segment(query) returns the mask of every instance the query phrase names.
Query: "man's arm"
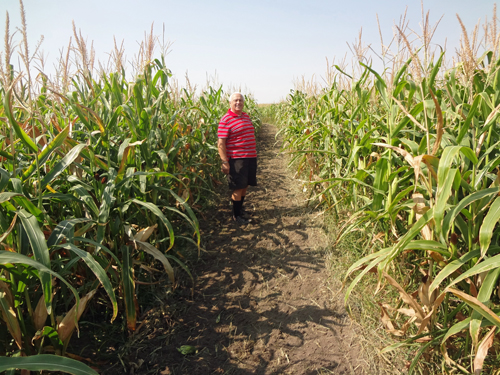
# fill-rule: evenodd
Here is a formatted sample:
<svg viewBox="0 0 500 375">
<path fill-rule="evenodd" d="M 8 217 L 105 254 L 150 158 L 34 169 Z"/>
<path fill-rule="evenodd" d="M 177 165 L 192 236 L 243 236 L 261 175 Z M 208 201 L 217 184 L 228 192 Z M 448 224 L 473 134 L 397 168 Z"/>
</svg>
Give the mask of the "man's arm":
<svg viewBox="0 0 500 375">
<path fill-rule="evenodd" d="M 226 149 L 226 138 L 219 138 L 218 141 L 218 151 L 222 162 L 221 169 L 223 173 L 228 174 L 229 174 L 230 168 L 227 156 Z"/>
</svg>

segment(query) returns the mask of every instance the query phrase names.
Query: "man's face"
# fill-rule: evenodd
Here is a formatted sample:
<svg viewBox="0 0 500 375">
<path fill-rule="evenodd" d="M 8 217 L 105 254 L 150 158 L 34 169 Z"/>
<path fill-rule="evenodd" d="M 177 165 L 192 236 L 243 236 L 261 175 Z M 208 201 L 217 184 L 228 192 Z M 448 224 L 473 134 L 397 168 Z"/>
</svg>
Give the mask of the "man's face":
<svg viewBox="0 0 500 375">
<path fill-rule="evenodd" d="M 231 111 L 237 114 L 241 114 L 242 111 L 244 106 L 244 99 L 242 95 L 235 95 L 231 101 L 230 103 Z"/>
</svg>

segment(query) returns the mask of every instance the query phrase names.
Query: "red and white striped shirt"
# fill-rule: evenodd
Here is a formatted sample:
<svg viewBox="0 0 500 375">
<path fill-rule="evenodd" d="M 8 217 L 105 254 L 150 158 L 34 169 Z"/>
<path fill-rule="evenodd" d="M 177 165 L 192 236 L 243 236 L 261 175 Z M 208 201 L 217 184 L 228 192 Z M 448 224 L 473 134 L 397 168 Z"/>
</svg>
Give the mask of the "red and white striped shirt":
<svg viewBox="0 0 500 375">
<path fill-rule="evenodd" d="M 257 157 L 254 127 L 248 114 L 244 112 L 239 116 L 230 110 L 227 112 L 220 121 L 218 129 L 218 138 L 226 138 L 226 153 L 229 158 L 253 158 Z"/>
</svg>

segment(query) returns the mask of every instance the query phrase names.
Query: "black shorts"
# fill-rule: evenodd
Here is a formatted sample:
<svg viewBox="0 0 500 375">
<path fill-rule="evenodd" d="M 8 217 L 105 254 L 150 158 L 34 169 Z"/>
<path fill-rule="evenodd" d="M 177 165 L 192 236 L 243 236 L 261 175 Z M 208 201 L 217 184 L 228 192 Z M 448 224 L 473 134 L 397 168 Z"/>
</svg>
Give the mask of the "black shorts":
<svg viewBox="0 0 500 375">
<path fill-rule="evenodd" d="M 257 186 L 256 172 L 257 170 L 257 158 L 238 158 L 234 159 L 229 159 L 230 168 L 230 172 L 228 176 L 228 184 L 230 190 L 236 190 L 243 189 L 250 185 L 253 186 Z"/>
</svg>

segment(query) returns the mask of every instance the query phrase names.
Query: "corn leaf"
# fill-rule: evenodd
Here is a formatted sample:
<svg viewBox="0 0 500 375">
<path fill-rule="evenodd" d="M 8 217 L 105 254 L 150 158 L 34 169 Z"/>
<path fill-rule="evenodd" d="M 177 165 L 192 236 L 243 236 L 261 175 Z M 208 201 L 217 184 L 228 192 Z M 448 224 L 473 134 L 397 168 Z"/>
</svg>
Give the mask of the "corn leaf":
<svg viewBox="0 0 500 375">
<path fill-rule="evenodd" d="M 489 349 L 493 344 L 495 335 L 496 327 L 492 327 L 488 333 L 484 337 L 481 343 L 478 348 L 474 362 L 474 375 L 480 375 L 483 369 L 483 365 L 484 361 Z"/>
<path fill-rule="evenodd" d="M 472 203 L 476 201 L 484 198 L 490 196 L 492 197 L 500 192 L 500 189 L 497 187 L 490 188 L 475 192 L 461 200 L 460 202 L 447 213 L 443 221 L 442 228 L 442 234 L 447 237 L 453 223 L 455 219 L 465 207 Z"/>
<path fill-rule="evenodd" d="M 106 273 L 99 263 L 93 258 L 91 254 L 85 251 L 80 249 L 76 246 L 71 243 L 65 243 L 67 244 L 58 245 L 57 248 L 61 248 L 69 250 L 73 252 L 85 262 L 99 280 L 100 281 L 109 297 L 113 307 L 113 314 L 111 319 L 111 323 L 116 318 L 118 311 L 117 303 L 115 294 L 111 283 Z"/>
<path fill-rule="evenodd" d="M 69 237 L 69 233 L 73 231 L 75 225 L 81 223 L 90 221 L 89 219 L 81 218 L 76 219 L 72 219 L 61 221 L 52 232 L 47 240 L 47 246 L 49 247 L 57 245 L 65 238 Z"/>
<path fill-rule="evenodd" d="M 9 181 L 10 177 L 10 173 L 4 169 L 2 168 L 0 168 L 0 192 L 4 191 L 3 190 L 7 185 Z"/>
<path fill-rule="evenodd" d="M 31 176 L 35 172 L 37 165 L 37 161 L 39 166 L 42 166 L 47 160 L 53 152 L 63 144 L 69 133 L 70 129 L 68 125 L 63 131 L 58 134 L 50 143 L 45 146 L 38 156 L 38 161 L 34 159 L 30 166 L 22 175 L 22 179 L 25 180 Z"/>
<path fill-rule="evenodd" d="M 54 179 L 62 173 L 68 166 L 72 164 L 74 160 L 78 157 L 81 151 L 87 145 L 83 144 L 78 144 L 69 151 L 59 162 L 52 166 L 50 170 L 44 177 L 41 182 L 41 188 L 44 189 L 46 188 L 47 184 L 51 183 Z"/>
<path fill-rule="evenodd" d="M 30 150 L 32 152 L 38 153 L 38 148 L 32 140 L 24 131 L 16 120 L 14 115 L 12 111 L 12 89 L 8 89 L 5 93 L 3 100 L 3 107 L 6 115 L 10 123 L 14 130 L 17 135 L 21 140 Z"/>
<path fill-rule="evenodd" d="M 133 241 L 137 244 L 146 252 L 162 263 L 171 283 L 174 284 L 175 280 L 174 271 L 168 260 L 162 252 L 149 243 L 141 241 L 135 240 Z"/>
<path fill-rule="evenodd" d="M 481 251 L 481 257 L 483 257 L 488 249 L 493 235 L 493 232 L 497 223 L 500 218 L 500 197 L 497 197 L 492 204 L 481 226 L 479 234 L 479 239 Z"/>
<path fill-rule="evenodd" d="M 6 371 L 19 369 L 23 369 L 31 371 L 49 371 L 53 372 L 58 371 L 75 375 L 98 375 L 98 373 L 84 364 L 76 360 L 60 356 L 45 354 L 40 354 L 40 355 L 17 357 L 0 357 L 0 371 Z"/>
<path fill-rule="evenodd" d="M 463 255 L 460 259 L 453 261 L 444 267 L 431 284 L 429 288 L 429 293 L 431 293 L 447 278 L 451 275 L 457 270 L 465 264 L 466 264 L 472 259 L 480 255 L 480 250 L 475 250 L 477 251 L 472 251 Z"/>
<path fill-rule="evenodd" d="M 477 298 L 480 302 L 484 303 L 486 306 L 490 306 L 490 300 L 491 296 L 495 289 L 497 285 L 497 281 L 500 275 L 500 267 L 489 271 L 484 280 L 479 291 Z M 482 317 L 477 311 L 473 311 L 471 318 L 470 332 L 474 347 L 477 349 Z"/>
<path fill-rule="evenodd" d="M 170 240 L 170 245 L 168 249 L 166 250 L 168 250 L 173 246 L 174 242 L 174 233 L 173 228 L 170 222 L 169 221 L 157 206 L 152 203 L 148 202 L 144 202 L 137 199 L 133 199 L 128 202 L 130 202 L 135 203 L 142 206 L 146 208 L 156 215 L 161 221 L 164 224 L 168 231 Z"/>
<path fill-rule="evenodd" d="M 500 328 L 500 317 L 496 314 L 490 309 L 476 298 L 463 292 L 453 288 L 448 287 L 445 291 L 452 293 L 471 307 L 481 315 L 495 325 Z"/>
<path fill-rule="evenodd" d="M 500 254 L 482 261 L 473 267 L 456 278 L 453 281 L 449 286 L 454 285 L 465 279 L 480 273 L 492 270 L 500 267 Z"/>
<path fill-rule="evenodd" d="M 38 261 L 46 267 L 50 269 L 51 265 L 50 256 L 44 234 L 40 228 L 37 220 L 34 216 L 28 213 L 24 210 L 19 210 L 19 217 L 30 242 L 35 261 Z M 46 308 L 49 314 L 51 313 L 52 303 L 52 283 L 50 275 L 44 271 L 40 271 L 40 279 L 42 283 L 42 288 L 44 293 Z"/>
<path fill-rule="evenodd" d="M 115 174 L 113 169 L 110 169 L 109 173 L 110 175 L 107 183 L 102 195 L 101 200 L 101 205 L 99 209 L 98 221 L 97 236 L 97 242 L 100 243 L 103 241 L 107 224 L 109 217 L 113 204 L 116 199 L 114 195 L 115 190 L 116 186 L 114 182 L 114 176 Z"/>
<path fill-rule="evenodd" d="M 19 349 L 22 349 L 22 334 L 14 307 L 11 303 L 6 296 L 6 292 L 0 289 L 0 308 L 2 315 L 3 319 L 5 322 L 10 333 L 14 339 Z"/>
<path fill-rule="evenodd" d="M 79 300 L 78 294 L 75 288 L 59 274 L 46 267 L 41 263 L 31 258 L 21 254 L 5 251 L 0 250 L 0 265 L 17 264 L 21 264 L 30 266 L 39 271 L 38 277 L 41 278 L 40 273 L 49 274 L 56 277 L 66 284 L 68 288 L 72 291 L 76 299 Z M 47 307 L 47 296 L 46 291 L 44 288 L 45 303 Z M 51 307 L 51 294 L 49 294 L 49 304 Z M 42 288 L 46 287 L 45 286 L 42 281 Z M 47 308 L 49 314 L 52 312 Z M 50 287 L 50 292 L 52 289 Z"/>
</svg>

